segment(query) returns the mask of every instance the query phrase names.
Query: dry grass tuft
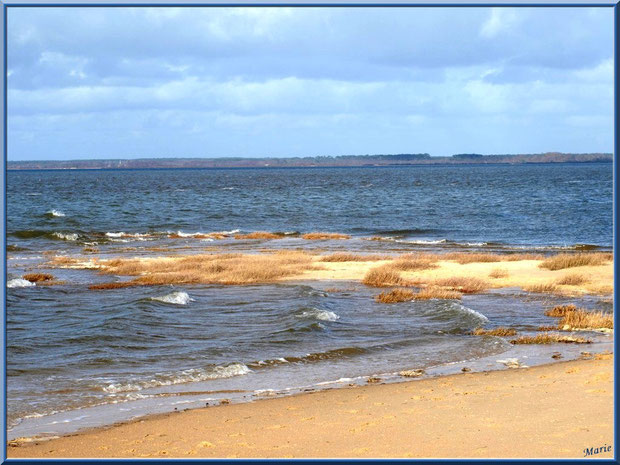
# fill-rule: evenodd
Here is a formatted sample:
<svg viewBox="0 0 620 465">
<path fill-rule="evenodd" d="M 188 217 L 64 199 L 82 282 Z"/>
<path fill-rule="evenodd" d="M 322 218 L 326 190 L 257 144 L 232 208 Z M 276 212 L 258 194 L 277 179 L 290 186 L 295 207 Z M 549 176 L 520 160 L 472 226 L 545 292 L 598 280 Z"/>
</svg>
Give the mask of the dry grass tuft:
<svg viewBox="0 0 620 465">
<path fill-rule="evenodd" d="M 582 338 L 562 335 L 555 333 L 544 333 L 533 336 L 522 336 L 516 339 L 510 341 L 511 344 L 542 344 L 565 343 L 579 343 L 577 344 L 591 343 L 592 341 Z"/>
<path fill-rule="evenodd" d="M 498 262 L 502 260 L 502 256 L 501 255 L 486 253 L 473 253 L 455 252 L 451 252 L 453 253 L 448 253 L 442 256 L 443 259 L 448 260 L 453 260 L 461 264 L 473 263 L 486 262 Z"/>
<path fill-rule="evenodd" d="M 478 336 L 513 336 L 517 334 L 516 330 L 512 328 L 498 327 L 498 328 L 487 330 L 480 328 L 475 329 L 472 334 Z"/>
<path fill-rule="evenodd" d="M 555 284 L 562 285 L 574 285 L 576 286 L 587 283 L 589 280 L 585 275 L 581 274 L 574 273 L 572 274 L 568 274 L 557 280 Z"/>
<path fill-rule="evenodd" d="M 337 233 L 314 232 L 312 233 L 308 233 L 301 236 L 303 239 L 310 240 L 323 240 L 344 239 L 350 239 L 351 237 L 350 235 Z"/>
<path fill-rule="evenodd" d="M 436 285 L 450 288 L 466 294 L 483 292 L 489 287 L 489 283 L 478 278 L 472 277 L 451 277 L 449 278 L 439 279 L 434 282 Z"/>
<path fill-rule="evenodd" d="M 593 312 L 582 309 L 576 309 L 565 314 L 560 321 L 558 326 L 561 328 L 569 327 L 566 329 L 599 329 L 603 328 L 608 329 L 613 329 L 613 314 L 599 311 Z"/>
<path fill-rule="evenodd" d="M 409 289 L 397 288 L 387 292 L 383 292 L 377 296 L 376 295 L 375 301 L 383 303 L 393 303 L 410 301 L 414 299 L 415 293 Z"/>
<path fill-rule="evenodd" d="M 372 254 L 366 255 L 341 252 L 337 252 L 329 255 L 320 256 L 320 261 L 327 262 L 360 262 L 371 261 L 388 260 L 394 257 L 387 255 Z"/>
<path fill-rule="evenodd" d="M 546 311 L 544 315 L 551 317 L 564 317 L 567 313 L 572 312 L 578 310 L 578 307 L 572 304 L 567 305 L 559 305 L 552 308 Z"/>
<path fill-rule="evenodd" d="M 414 295 L 414 299 L 418 300 L 441 299 L 446 300 L 461 299 L 462 295 L 459 291 L 450 290 L 435 286 L 430 286 L 423 289 Z"/>
<path fill-rule="evenodd" d="M 399 273 L 393 269 L 390 265 L 384 265 L 369 270 L 364 277 L 362 281 L 365 285 L 373 287 L 383 287 L 400 286 L 405 284 L 405 280 L 401 277 Z"/>
<path fill-rule="evenodd" d="M 558 327 L 556 326 L 540 326 L 535 330 L 540 331 L 546 332 L 549 331 L 558 330 Z"/>
<path fill-rule="evenodd" d="M 437 257 L 429 254 L 404 254 L 399 257 L 389 264 L 389 266 L 396 270 L 403 271 L 412 271 L 430 269 L 438 267 L 436 266 Z"/>
<path fill-rule="evenodd" d="M 539 267 L 551 270 L 559 270 L 573 267 L 602 265 L 613 260 L 613 254 L 609 253 L 577 253 L 573 254 L 563 253 L 545 259 L 539 266 Z"/>
<path fill-rule="evenodd" d="M 502 268 L 495 268 L 489 273 L 489 277 L 491 278 L 498 279 L 505 278 L 509 276 L 509 274 L 507 270 Z"/>
<path fill-rule="evenodd" d="M 539 284 L 535 284 L 523 287 L 523 290 L 527 292 L 540 293 L 556 293 L 558 290 L 557 285 L 553 283 L 541 283 Z"/>
<path fill-rule="evenodd" d="M 135 286 L 139 284 L 133 281 L 129 282 L 114 282 L 94 284 L 89 286 L 89 290 L 103 290 L 123 288 Z"/>
<path fill-rule="evenodd" d="M 54 276 L 50 274 L 46 273 L 30 273 L 28 274 L 24 274 L 22 278 L 33 283 L 43 282 L 48 281 L 52 281 L 54 280 Z"/>
<path fill-rule="evenodd" d="M 544 260 L 545 256 L 541 254 L 525 253 L 516 253 L 512 254 L 509 254 L 504 257 L 505 261 L 515 261 L 536 260 Z"/>
<path fill-rule="evenodd" d="M 257 231 L 252 233 L 244 234 L 237 234 L 233 237 L 236 239 L 265 239 L 269 240 L 274 239 L 280 239 L 286 236 L 282 233 L 275 233 L 263 231 Z"/>
</svg>

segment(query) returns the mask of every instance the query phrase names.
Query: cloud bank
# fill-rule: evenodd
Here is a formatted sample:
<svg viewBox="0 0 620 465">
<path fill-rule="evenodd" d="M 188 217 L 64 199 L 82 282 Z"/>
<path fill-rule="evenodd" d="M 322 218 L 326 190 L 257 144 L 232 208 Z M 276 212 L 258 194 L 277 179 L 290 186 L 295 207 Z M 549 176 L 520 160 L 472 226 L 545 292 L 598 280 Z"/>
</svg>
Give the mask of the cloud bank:
<svg viewBox="0 0 620 465">
<path fill-rule="evenodd" d="M 8 11 L 8 93 L 9 160 L 143 157 L 290 156 L 426 152 L 439 156 L 463 152 L 494 153 L 529 153 L 555 150 L 570 152 L 613 151 L 613 8 L 166 8 L 15 8 Z"/>
</svg>

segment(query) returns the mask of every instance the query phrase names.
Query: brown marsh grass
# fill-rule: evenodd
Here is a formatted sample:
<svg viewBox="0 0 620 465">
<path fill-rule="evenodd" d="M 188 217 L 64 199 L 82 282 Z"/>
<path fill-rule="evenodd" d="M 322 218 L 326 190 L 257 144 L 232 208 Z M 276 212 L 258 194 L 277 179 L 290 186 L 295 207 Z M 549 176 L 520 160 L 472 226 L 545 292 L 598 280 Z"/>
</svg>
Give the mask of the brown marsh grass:
<svg viewBox="0 0 620 465">
<path fill-rule="evenodd" d="M 234 254 L 206 254 L 175 257 L 168 257 L 149 259 L 118 259 L 101 262 L 103 273 L 138 277 L 132 282 L 139 285 L 158 284 L 244 284 L 270 282 L 286 277 L 298 274 L 306 270 L 316 268 L 312 263 L 312 256 L 302 252 L 283 251 L 273 254 L 250 255 Z"/>
<path fill-rule="evenodd" d="M 594 266 L 606 264 L 608 262 L 613 260 L 613 254 L 609 253 L 577 253 L 573 254 L 563 253 L 545 259 L 539 266 L 553 271 L 568 268 L 584 266 Z"/>
<path fill-rule="evenodd" d="M 371 261 L 388 260 L 394 257 L 387 255 L 371 254 L 367 255 L 342 252 L 338 252 L 328 255 L 320 256 L 320 261 L 327 262 L 360 262 Z"/>
<path fill-rule="evenodd" d="M 53 281 L 55 277 L 51 274 L 45 273 L 27 273 L 29 274 L 24 274 L 22 278 L 30 282 L 35 283 L 49 281 Z"/>
<path fill-rule="evenodd" d="M 489 287 L 489 283 L 481 279 L 473 277 L 451 277 L 437 280 L 433 283 L 436 285 L 450 288 L 466 294 L 483 292 Z"/>
<path fill-rule="evenodd" d="M 513 336 L 517 334 L 516 330 L 512 328 L 498 327 L 498 328 L 487 330 L 480 328 L 475 329 L 472 334 L 479 336 Z"/>
<path fill-rule="evenodd" d="M 545 332 L 551 331 L 558 330 L 558 327 L 556 326 L 540 326 L 535 330 Z"/>
<path fill-rule="evenodd" d="M 397 271 L 395 271 L 389 264 L 370 269 L 363 278 L 362 283 L 368 286 L 375 287 L 382 287 L 401 286 L 406 284 L 405 280 L 400 275 Z"/>
<path fill-rule="evenodd" d="M 233 237 L 236 239 L 265 239 L 269 240 L 274 239 L 280 239 L 286 236 L 282 233 L 275 233 L 263 231 L 257 231 L 252 233 L 244 234 L 237 234 Z"/>
<path fill-rule="evenodd" d="M 128 282 L 113 282 L 93 284 L 89 286 L 89 290 L 100 290 L 117 289 L 140 285 L 138 283 L 131 281 Z"/>
<path fill-rule="evenodd" d="M 448 260 L 453 260 L 461 264 L 475 263 L 486 262 L 497 262 L 502 261 L 502 256 L 497 254 L 483 253 L 475 253 L 455 252 L 451 252 L 453 253 L 448 253 L 442 256 L 443 259 Z"/>
<path fill-rule="evenodd" d="M 411 271 L 431 269 L 437 267 L 436 263 L 437 257 L 429 254 L 403 254 L 387 265 L 395 269 L 401 271 Z"/>
<path fill-rule="evenodd" d="M 509 276 L 509 274 L 507 270 L 502 268 L 495 268 L 489 273 L 489 277 L 491 278 L 498 279 L 505 278 Z"/>
<path fill-rule="evenodd" d="M 448 300 L 461 299 L 463 295 L 459 292 L 454 290 L 450 290 L 443 288 L 435 286 L 430 286 L 420 290 L 418 293 L 414 295 L 414 300 L 420 300 L 439 299 Z"/>
<path fill-rule="evenodd" d="M 602 328 L 609 329 L 613 329 L 613 314 L 599 311 L 593 312 L 582 309 L 577 309 L 572 311 L 567 312 L 561 319 L 558 326 L 562 328 L 567 326 L 574 329 L 597 329 Z"/>
<path fill-rule="evenodd" d="M 307 233 L 300 236 L 304 239 L 309 240 L 323 240 L 344 239 L 350 239 L 351 237 L 350 235 L 337 233 L 317 232 L 313 232 L 311 233 Z"/>
<path fill-rule="evenodd" d="M 522 336 L 516 339 L 510 341 L 511 344 L 542 344 L 565 343 L 575 343 L 580 344 L 587 343 L 591 343 L 592 341 L 582 338 L 563 335 L 555 333 L 542 333 L 532 336 Z"/>
<path fill-rule="evenodd" d="M 538 283 L 540 284 L 535 284 L 523 287 L 523 290 L 527 292 L 538 293 L 557 293 L 558 289 L 557 285 L 553 283 Z"/>
<path fill-rule="evenodd" d="M 409 289 L 400 288 L 396 288 L 388 292 L 383 292 L 376 296 L 375 301 L 383 303 L 393 303 L 410 301 L 414 299 L 415 293 Z"/>
<path fill-rule="evenodd" d="M 571 273 L 573 274 L 568 274 L 557 280 L 555 284 L 562 285 L 576 285 L 576 286 L 587 283 L 589 280 L 585 275 L 576 273 Z"/>
<path fill-rule="evenodd" d="M 513 254 L 508 254 L 504 256 L 504 261 L 525 261 L 527 260 L 532 261 L 543 260 L 547 257 L 541 254 L 527 253 L 511 253 Z"/>
<path fill-rule="evenodd" d="M 572 312 L 578 310 L 578 307 L 572 304 L 567 305 L 558 305 L 552 308 L 545 311 L 545 315 L 551 317 L 564 317 L 567 313 Z"/>
</svg>

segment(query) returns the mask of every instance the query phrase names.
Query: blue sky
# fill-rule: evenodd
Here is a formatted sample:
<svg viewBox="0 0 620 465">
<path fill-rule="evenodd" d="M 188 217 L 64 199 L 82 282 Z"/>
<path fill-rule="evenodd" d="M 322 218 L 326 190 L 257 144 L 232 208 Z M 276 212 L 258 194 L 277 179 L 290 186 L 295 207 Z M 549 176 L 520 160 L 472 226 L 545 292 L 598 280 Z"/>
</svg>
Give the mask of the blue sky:
<svg viewBox="0 0 620 465">
<path fill-rule="evenodd" d="M 101 158 L 259 156 L 296 156 L 426 152 L 436 155 L 467 153 L 611 152 L 613 148 L 613 8 L 229 8 L 10 8 L 8 14 L 8 160 Z"/>
</svg>

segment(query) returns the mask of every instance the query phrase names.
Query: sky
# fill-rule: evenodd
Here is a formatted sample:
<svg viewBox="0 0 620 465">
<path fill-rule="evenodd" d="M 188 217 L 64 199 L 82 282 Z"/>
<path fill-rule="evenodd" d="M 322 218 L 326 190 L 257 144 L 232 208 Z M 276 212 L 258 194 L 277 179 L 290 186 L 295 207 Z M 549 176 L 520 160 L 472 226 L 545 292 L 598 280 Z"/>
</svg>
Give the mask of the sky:
<svg viewBox="0 0 620 465">
<path fill-rule="evenodd" d="M 503 154 L 555 152 L 613 152 L 613 8 L 160 8 L 10 8 L 8 12 L 8 160 L 44 160 L 163 157 L 277 157 L 362 154 L 427 153 L 438 157 L 461 153 Z"/>
</svg>

